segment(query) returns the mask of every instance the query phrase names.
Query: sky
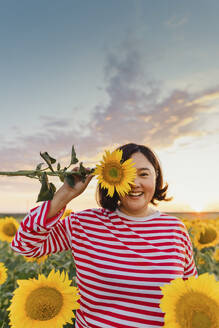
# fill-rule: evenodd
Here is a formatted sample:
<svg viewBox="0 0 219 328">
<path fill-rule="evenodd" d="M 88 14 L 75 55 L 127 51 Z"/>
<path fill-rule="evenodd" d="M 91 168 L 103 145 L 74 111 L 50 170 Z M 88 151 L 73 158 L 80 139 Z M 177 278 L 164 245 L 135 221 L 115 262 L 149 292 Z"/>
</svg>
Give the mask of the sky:
<svg viewBox="0 0 219 328">
<path fill-rule="evenodd" d="M 46 151 L 64 166 L 69 160 L 73 144 L 78 157 L 86 166 L 93 167 L 100 161 L 105 149 L 113 150 L 117 146 L 130 142 L 147 145 L 153 149 L 159 158 L 164 174 L 164 180 L 169 183 L 168 195 L 174 197 L 171 202 L 160 202 L 159 209 L 163 211 L 219 211 L 219 171 L 219 45 L 218 41 L 219 23 L 218 17 L 219 5 L 218 0 L 155 0 L 62 0 L 19 0 L 0 0 L 0 106 L 1 118 L 0 141 L 0 171 L 14 171 L 22 169 L 34 169 L 41 161 L 40 152 Z M 12 213 L 27 212 L 30 208 L 40 204 L 35 202 L 41 185 L 38 181 L 23 177 L 4 177 L 0 175 L 0 213 Z M 75 211 L 97 206 L 95 199 L 96 181 L 94 178 L 86 191 L 76 199 L 67 206 Z M 53 180 L 57 188 L 61 186 L 59 180 Z"/>
</svg>

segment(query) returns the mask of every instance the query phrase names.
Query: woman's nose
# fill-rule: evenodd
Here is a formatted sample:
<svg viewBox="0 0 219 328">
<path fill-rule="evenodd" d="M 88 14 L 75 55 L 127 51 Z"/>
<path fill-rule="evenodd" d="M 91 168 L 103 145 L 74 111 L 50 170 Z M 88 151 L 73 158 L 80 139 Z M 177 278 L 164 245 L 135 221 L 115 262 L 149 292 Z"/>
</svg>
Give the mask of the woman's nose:
<svg viewBox="0 0 219 328">
<path fill-rule="evenodd" d="M 140 180 L 138 176 L 136 176 L 134 180 L 134 184 L 135 186 L 139 186 L 140 184 Z"/>
</svg>

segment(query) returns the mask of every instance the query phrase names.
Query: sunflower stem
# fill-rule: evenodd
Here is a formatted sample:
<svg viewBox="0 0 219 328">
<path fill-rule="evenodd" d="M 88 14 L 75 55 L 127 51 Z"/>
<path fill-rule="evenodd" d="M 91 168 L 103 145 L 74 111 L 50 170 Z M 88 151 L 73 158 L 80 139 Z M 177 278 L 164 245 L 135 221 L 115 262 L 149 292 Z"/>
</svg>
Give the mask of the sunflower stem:
<svg viewBox="0 0 219 328">
<path fill-rule="evenodd" d="M 38 263 L 38 274 L 42 274 L 43 264 L 44 263 L 40 263 L 39 265 Z"/>
<path fill-rule="evenodd" d="M 43 172 L 45 172 L 45 170 L 19 170 L 17 171 L 0 171 L 0 175 L 7 176 L 23 176 L 30 177 L 30 178 L 42 176 Z M 64 173 L 61 171 L 56 171 L 52 172 L 50 171 L 46 171 L 46 174 L 50 176 L 60 176 Z M 69 175 L 81 176 L 81 174 L 80 172 L 72 171 L 66 171 L 65 170 L 64 175 L 68 176 Z M 87 171 L 87 174 L 89 174 L 94 170 L 90 169 L 92 170 Z"/>
</svg>

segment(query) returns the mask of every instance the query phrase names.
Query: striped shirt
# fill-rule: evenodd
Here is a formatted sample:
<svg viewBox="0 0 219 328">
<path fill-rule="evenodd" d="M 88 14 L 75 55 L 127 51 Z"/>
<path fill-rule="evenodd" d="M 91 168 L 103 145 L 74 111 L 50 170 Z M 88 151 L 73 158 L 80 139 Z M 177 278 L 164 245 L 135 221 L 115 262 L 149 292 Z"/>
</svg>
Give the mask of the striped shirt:
<svg viewBox="0 0 219 328">
<path fill-rule="evenodd" d="M 54 217 L 47 219 L 47 214 L 49 207 L 49 201 L 35 208 L 24 218 L 12 243 L 12 249 L 26 256 L 35 257 L 71 249 L 76 266 L 77 282 L 80 293 L 80 308 L 77 312 L 76 319 L 76 328 L 156 328 L 164 325 L 164 315 L 159 306 L 162 295 L 160 287 L 179 277 L 185 279 L 191 276 L 197 275 L 190 238 L 184 224 L 177 218 L 158 211 L 152 215 L 145 218 L 135 218 L 129 217 L 118 211 L 112 212 L 103 208 L 85 210 L 77 213 L 73 213 L 61 221 L 63 210 Z"/>
</svg>

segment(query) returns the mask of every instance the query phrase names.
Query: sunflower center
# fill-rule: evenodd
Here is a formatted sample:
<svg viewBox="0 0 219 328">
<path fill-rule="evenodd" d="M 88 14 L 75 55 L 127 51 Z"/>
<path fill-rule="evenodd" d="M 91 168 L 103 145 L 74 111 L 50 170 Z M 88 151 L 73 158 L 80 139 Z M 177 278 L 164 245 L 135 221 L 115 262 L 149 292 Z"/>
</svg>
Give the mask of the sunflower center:
<svg viewBox="0 0 219 328">
<path fill-rule="evenodd" d="M 31 292 L 27 298 L 25 306 L 26 313 L 31 319 L 40 321 L 44 321 L 49 320 L 56 316 L 60 311 L 62 307 L 63 303 L 63 298 L 60 292 L 54 288 L 48 287 L 40 287 L 42 288 L 38 288 Z"/>
<path fill-rule="evenodd" d="M 113 167 L 109 170 L 109 175 L 113 178 L 117 178 L 118 176 L 118 172 L 117 168 Z"/>
<path fill-rule="evenodd" d="M 109 183 L 119 183 L 121 180 L 123 176 L 123 173 L 121 165 L 117 163 L 110 163 L 107 165 L 105 165 L 103 172 L 103 176 L 105 180 Z"/>
<path fill-rule="evenodd" d="M 206 244 L 210 243 L 215 240 L 215 239 L 217 236 L 216 231 L 214 229 L 210 228 L 206 228 L 204 232 L 205 233 L 201 232 L 200 236 L 199 241 L 201 244 Z"/>
<path fill-rule="evenodd" d="M 218 306 L 215 301 L 206 295 L 199 292 L 189 292 L 181 297 L 176 304 L 176 318 L 180 328 L 214 328 L 218 327 L 219 323 L 219 317 L 216 318 L 214 314 L 218 312 Z"/>
<path fill-rule="evenodd" d="M 2 229 L 5 235 L 12 237 L 13 236 L 16 234 L 17 230 L 16 226 L 12 223 L 7 223 L 3 225 L 3 229 Z"/>
<path fill-rule="evenodd" d="M 192 317 L 192 323 L 191 327 L 198 328 L 207 328 L 212 327 L 211 324 L 212 322 L 208 315 L 206 313 L 198 311 L 199 312 L 195 312 Z"/>
</svg>

